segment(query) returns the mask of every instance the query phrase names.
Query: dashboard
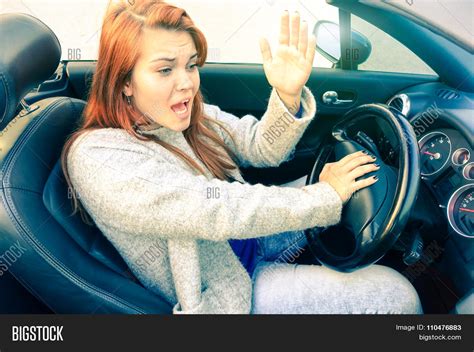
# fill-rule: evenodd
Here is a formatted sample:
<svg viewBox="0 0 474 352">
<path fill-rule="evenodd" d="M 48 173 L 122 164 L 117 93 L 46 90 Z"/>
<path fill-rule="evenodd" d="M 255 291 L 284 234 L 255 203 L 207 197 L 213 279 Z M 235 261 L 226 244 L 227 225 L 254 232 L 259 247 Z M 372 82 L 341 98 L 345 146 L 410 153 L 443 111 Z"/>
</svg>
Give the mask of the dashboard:
<svg viewBox="0 0 474 352">
<path fill-rule="evenodd" d="M 439 83 L 430 83 L 408 88 L 388 100 L 387 104 L 403 113 L 411 123 L 417 137 L 420 154 L 421 180 L 432 195 L 447 218 L 450 233 L 469 239 L 474 239 L 474 156 L 473 145 L 474 123 L 474 98 L 472 94 L 458 91 Z M 392 144 L 382 138 L 377 142 L 381 147 Z"/>
</svg>

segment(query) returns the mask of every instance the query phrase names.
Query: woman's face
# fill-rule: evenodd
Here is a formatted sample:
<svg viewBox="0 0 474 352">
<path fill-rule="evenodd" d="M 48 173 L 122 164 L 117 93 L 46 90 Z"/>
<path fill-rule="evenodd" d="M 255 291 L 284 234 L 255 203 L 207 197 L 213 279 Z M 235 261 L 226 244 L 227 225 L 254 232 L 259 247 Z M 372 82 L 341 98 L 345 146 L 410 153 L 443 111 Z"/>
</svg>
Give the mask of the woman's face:
<svg viewBox="0 0 474 352">
<path fill-rule="evenodd" d="M 174 31 L 162 29 L 145 29 L 142 38 L 139 58 L 132 72 L 131 79 L 124 88 L 124 93 L 131 97 L 136 108 L 144 115 L 160 125 L 176 131 L 182 131 L 189 127 L 193 100 L 199 88 L 200 80 L 197 64 L 197 51 L 190 34 L 184 31 Z"/>
</svg>

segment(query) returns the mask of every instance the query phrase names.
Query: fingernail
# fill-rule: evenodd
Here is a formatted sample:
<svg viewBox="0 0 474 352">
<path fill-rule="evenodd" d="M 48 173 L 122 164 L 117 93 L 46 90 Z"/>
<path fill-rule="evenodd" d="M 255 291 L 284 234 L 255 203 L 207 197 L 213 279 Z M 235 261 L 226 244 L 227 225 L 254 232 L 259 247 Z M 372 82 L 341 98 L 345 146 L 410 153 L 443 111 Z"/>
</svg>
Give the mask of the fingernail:
<svg viewBox="0 0 474 352">
<path fill-rule="evenodd" d="M 373 155 L 371 155 L 371 158 L 375 160 L 376 160 L 376 157 Z"/>
<path fill-rule="evenodd" d="M 373 177 L 374 180 L 378 180 L 378 176 L 376 175 L 374 176 Z"/>
<path fill-rule="evenodd" d="M 377 163 L 375 163 L 373 164 L 377 167 L 379 167 L 381 166 Z"/>
<path fill-rule="evenodd" d="M 367 150 L 364 150 L 361 152 L 367 155 L 368 154 Z"/>
</svg>

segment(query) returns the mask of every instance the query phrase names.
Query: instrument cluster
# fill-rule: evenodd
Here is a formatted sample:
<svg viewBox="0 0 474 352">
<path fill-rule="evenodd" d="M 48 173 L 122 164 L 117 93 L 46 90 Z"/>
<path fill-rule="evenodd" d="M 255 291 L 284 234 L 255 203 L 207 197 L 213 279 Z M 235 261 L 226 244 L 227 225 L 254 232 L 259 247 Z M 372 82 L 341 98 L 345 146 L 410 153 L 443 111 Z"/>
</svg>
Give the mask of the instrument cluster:
<svg viewBox="0 0 474 352">
<path fill-rule="evenodd" d="M 460 235 L 465 237 L 474 238 L 474 161 L 473 152 L 469 144 L 457 131 L 450 129 L 443 129 L 430 132 L 422 136 L 419 140 L 421 174 L 424 181 L 430 185 L 440 199 L 447 199 L 446 207 L 447 217 L 450 225 L 453 230 Z"/>
</svg>

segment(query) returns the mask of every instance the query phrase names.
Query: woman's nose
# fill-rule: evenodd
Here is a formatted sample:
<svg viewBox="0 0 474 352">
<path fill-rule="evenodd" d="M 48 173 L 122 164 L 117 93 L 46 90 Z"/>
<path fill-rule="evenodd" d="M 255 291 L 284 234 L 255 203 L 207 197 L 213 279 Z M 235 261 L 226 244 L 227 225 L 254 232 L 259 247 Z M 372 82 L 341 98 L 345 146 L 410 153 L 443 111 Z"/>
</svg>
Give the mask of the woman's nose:
<svg viewBox="0 0 474 352">
<path fill-rule="evenodd" d="M 191 79 L 191 78 L 187 72 L 184 72 L 180 74 L 177 81 L 177 90 L 183 90 L 192 89 L 193 87 L 193 82 Z"/>
</svg>

